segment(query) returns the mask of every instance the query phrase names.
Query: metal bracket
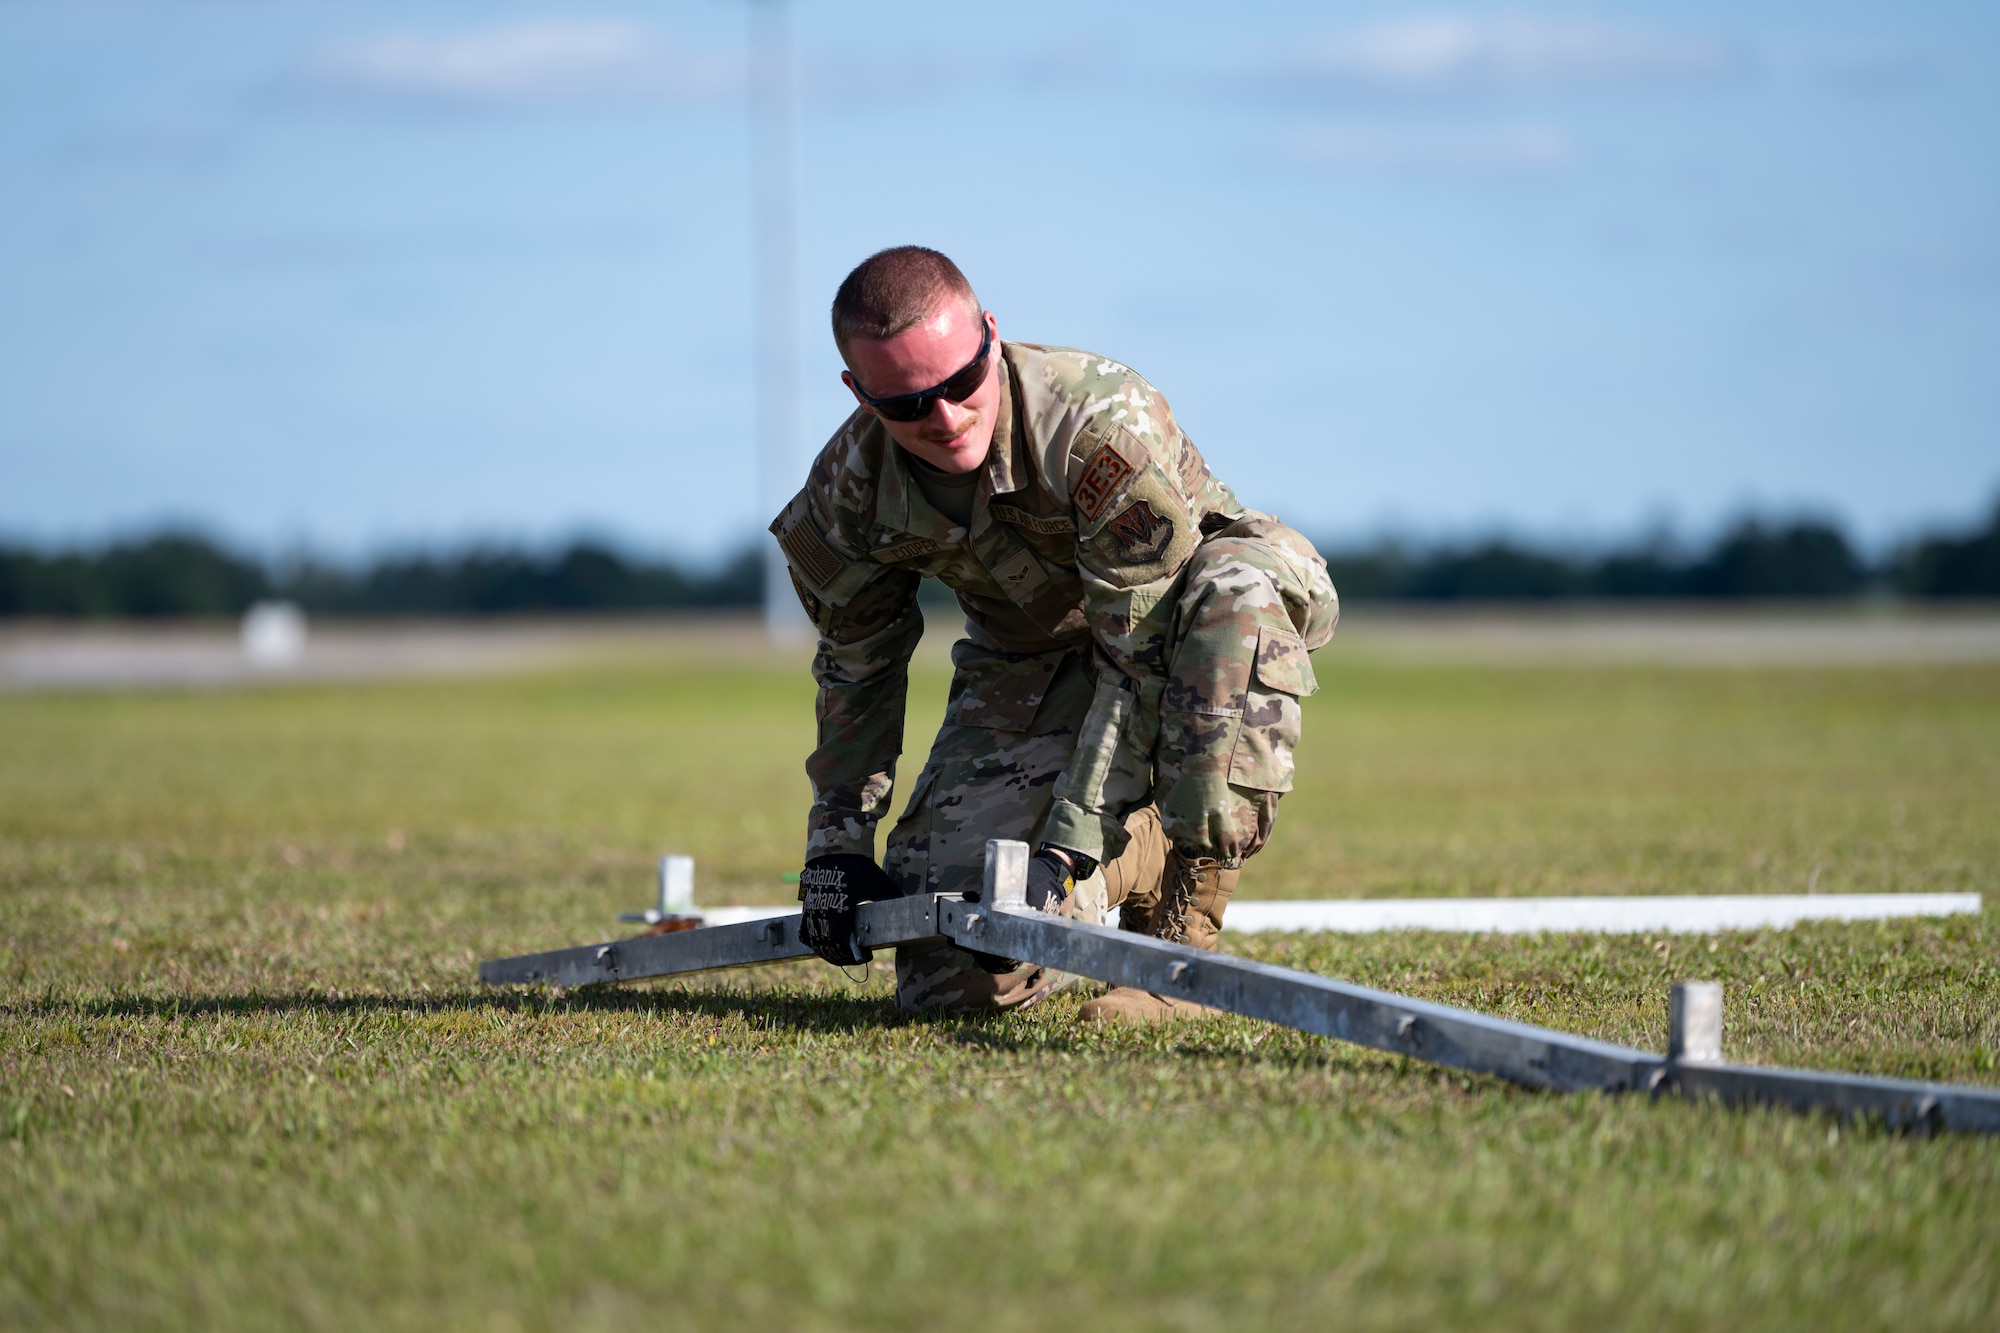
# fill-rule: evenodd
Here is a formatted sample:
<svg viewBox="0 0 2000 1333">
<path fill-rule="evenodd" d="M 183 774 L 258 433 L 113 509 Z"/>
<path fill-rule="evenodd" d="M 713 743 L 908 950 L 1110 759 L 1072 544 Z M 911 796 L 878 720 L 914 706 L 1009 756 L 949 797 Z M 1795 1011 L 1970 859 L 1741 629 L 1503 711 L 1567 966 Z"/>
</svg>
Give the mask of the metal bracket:
<svg viewBox="0 0 2000 1333">
<path fill-rule="evenodd" d="M 997 910 L 1026 910 L 1026 879 L 1029 850 L 1025 842 L 995 839 L 987 842 L 982 874 L 981 902 Z"/>
</svg>

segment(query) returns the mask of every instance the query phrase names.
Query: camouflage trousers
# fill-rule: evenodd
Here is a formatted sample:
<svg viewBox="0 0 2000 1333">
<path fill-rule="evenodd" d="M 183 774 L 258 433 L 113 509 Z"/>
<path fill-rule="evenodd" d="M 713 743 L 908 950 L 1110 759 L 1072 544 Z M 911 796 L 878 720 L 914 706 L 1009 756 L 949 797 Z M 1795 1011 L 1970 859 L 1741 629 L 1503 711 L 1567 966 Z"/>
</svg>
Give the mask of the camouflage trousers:
<svg viewBox="0 0 2000 1333">
<path fill-rule="evenodd" d="M 1158 707 L 1150 799 L 1126 816 L 1120 846 L 1106 845 L 1102 875 L 1081 887 L 1068 910 L 1098 922 L 1112 908 L 1157 897 L 1168 848 L 1238 866 L 1270 839 L 1278 800 L 1292 786 L 1293 756 L 1301 731 L 1300 699 L 1317 690 L 1306 653 L 1329 640 L 1338 606 L 1323 566 L 1292 531 L 1261 517 L 1225 530 L 1200 546 L 1179 580 L 1166 686 Z M 885 868 L 908 893 L 952 893 L 979 887 L 987 839 L 1039 840 L 1057 778 L 1069 764 L 1097 687 L 1088 655 L 1077 650 L 1025 659 L 992 654 L 963 641 L 955 647 L 952 704 L 886 847 Z M 1007 1008 L 1034 1001 L 1064 980 L 1035 967 L 988 975 L 970 954 L 940 941 L 898 948 L 897 999 L 903 1009 L 957 1010 Z M 1010 684 L 1039 693 L 1030 724 L 1019 731 L 981 724 L 996 715 L 1019 719 L 1021 699 L 996 699 Z"/>
</svg>

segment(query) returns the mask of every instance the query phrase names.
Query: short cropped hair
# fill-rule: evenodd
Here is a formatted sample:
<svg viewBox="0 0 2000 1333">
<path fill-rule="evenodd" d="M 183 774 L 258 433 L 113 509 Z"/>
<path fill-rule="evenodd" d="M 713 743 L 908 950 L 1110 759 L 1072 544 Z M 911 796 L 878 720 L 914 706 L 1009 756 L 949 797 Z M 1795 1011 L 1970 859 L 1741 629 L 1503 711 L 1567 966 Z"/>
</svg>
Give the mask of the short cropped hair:
<svg viewBox="0 0 2000 1333">
<path fill-rule="evenodd" d="M 950 299 L 963 299 L 977 312 L 979 300 L 962 272 L 946 255 L 931 249 L 913 245 L 894 247 L 877 252 L 854 268 L 840 285 L 831 307 L 832 332 L 844 359 L 851 339 L 888 340 L 922 323 Z"/>
</svg>

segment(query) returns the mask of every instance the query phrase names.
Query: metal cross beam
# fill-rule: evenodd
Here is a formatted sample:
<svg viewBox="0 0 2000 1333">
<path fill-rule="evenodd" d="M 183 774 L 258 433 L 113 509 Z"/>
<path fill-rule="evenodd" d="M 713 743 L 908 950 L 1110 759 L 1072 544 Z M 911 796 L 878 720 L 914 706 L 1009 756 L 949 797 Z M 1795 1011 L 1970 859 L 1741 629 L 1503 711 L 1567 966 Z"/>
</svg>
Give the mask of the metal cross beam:
<svg viewBox="0 0 2000 1333">
<path fill-rule="evenodd" d="M 1720 990 L 1699 983 L 1676 987 L 1673 1046 L 1666 1057 L 1597 1040 L 1037 912 L 1025 906 L 1026 844 L 996 840 L 988 844 L 985 886 L 977 902 L 958 895 L 921 896 L 861 905 L 859 927 L 862 944 L 878 948 L 941 936 L 967 948 L 1019 959 L 1114 985 L 1133 986 L 1305 1031 L 1468 1071 L 1495 1075 L 1526 1087 L 1562 1091 L 1643 1091 L 1880 1118 L 1896 1129 L 2000 1133 L 2000 1090 L 1727 1063 L 1720 1059 Z M 482 962 L 479 975 L 485 984 L 585 985 L 732 967 L 811 955 L 797 940 L 797 918 L 775 918 Z"/>
<path fill-rule="evenodd" d="M 480 980 L 488 985 L 537 984 L 570 987 L 768 963 L 813 955 L 798 939 L 799 917 L 789 916 L 696 929 L 481 962 Z M 883 947 L 937 937 L 937 897 L 919 896 L 861 905 L 860 932 L 864 945 Z"/>
</svg>

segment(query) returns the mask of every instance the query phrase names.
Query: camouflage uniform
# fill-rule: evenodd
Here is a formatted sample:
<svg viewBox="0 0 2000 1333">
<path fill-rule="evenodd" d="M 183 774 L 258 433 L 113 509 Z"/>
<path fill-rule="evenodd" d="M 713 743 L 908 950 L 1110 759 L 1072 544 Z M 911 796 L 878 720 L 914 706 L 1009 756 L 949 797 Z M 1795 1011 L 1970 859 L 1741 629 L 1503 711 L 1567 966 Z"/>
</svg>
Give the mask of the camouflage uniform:
<svg viewBox="0 0 2000 1333">
<path fill-rule="evenodd" d="M 1176 424 L 1163 396 L 1128 367 L 1082 351 L 1003 343 L 995 431 L 967 528 L 955 524 L 926 501 L 903 453 L 872 414 L 858 409 L 820 452 L 804 487 L 772 524 L 805 608 L 818 628 L 818 744 L 806 765 L 814 790 L 806 854 L 874 853 L 875 825 L 889 807 L 903 730 L 908 662 L 924 627 L 916 592 L 925 574 L 953 589 L 966 614 L 945 721 L 889 840 L 884 866 L 907 892 L 958 892 L 979 883 L 985 840 L 998 837 L 1056 844 L 1110 863 L 1127 847 L 1127 816 L 1156 805 L 1160 835 L 1180 849 L 1237 867 L 1268 840 L 1278 797 L 1290 787 L 1302 698 L 1317 690 L 1307 653 L 1329 640 L 1339 613 L 1323 562 L 1307 541 L 1271 517 L 1243 508 Z M 1008 1003 L 1008 982 L 985 996 L 965 953 L 934 945 L 898 953 L 899 1001 L 907 1006 Z"/>
</svg>

